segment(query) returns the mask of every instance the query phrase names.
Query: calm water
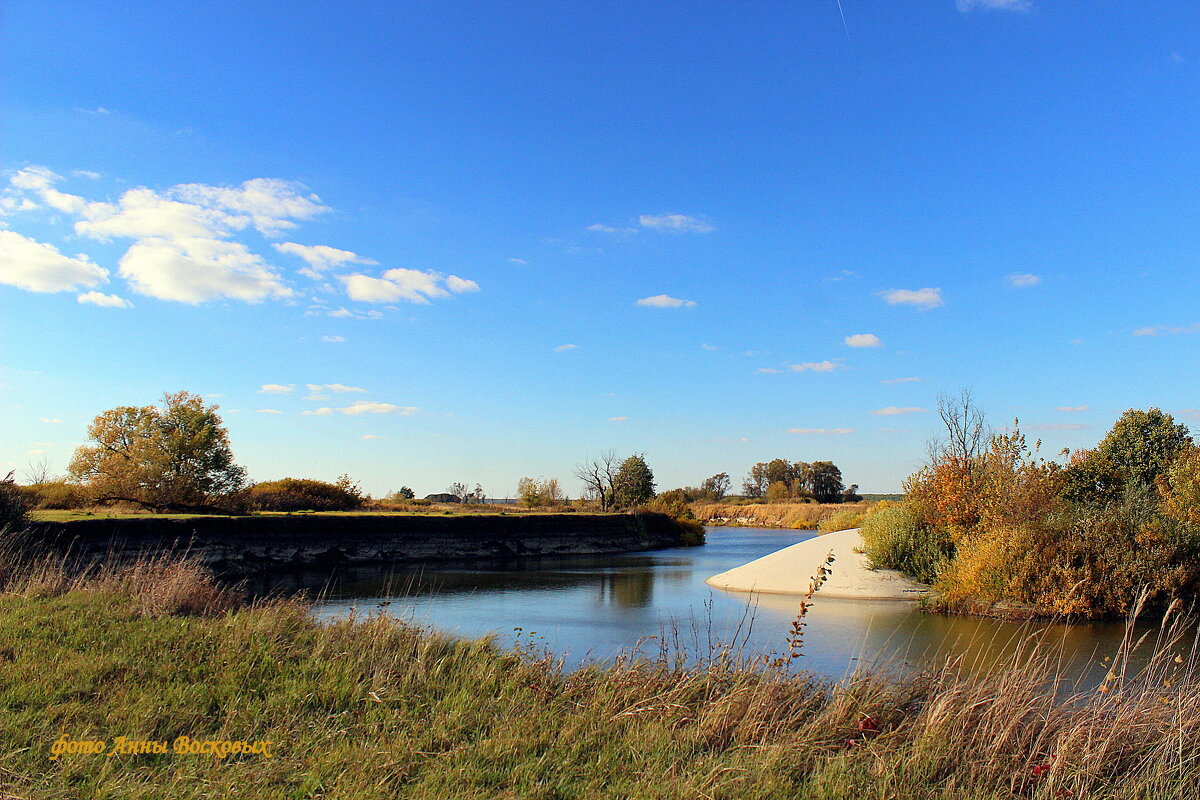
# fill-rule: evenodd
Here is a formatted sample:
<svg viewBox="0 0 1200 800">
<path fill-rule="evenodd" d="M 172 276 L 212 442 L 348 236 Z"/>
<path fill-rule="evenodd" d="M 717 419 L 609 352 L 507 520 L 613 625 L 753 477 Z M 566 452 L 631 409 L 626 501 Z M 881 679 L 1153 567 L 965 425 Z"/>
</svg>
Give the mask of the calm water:
<svg viewBox="0 0 1200 800">
<path fill-rule="evenodd" d="M 640 644 L 644 651 L 656 655 L 661 635 L 696 654 L 719 644 L 738 644 L 755 653 L 786 651 L 786 634 L 798 607 L 796 598 L 719 591 L 704 584 L 705 578 L 813 536 L 816 532 L 712 527 L 707 546 L 633 554 L 551 559 L 488 566 L 442 567 L 413 571 L 349 570 L 330 583 L 314 612 L 321 619 L 382 612 L 468 637 L 493 634 L 506 644 L 521 639 L 565 656 L 571 665 L 590 659 L 606 659 Z M 969 666 L 987 667 L 1000 659 L 1022 639 L 1036 633 L 1063 642 L 1070 672 L 1088 682 L 1099 679 L 1107 668 L 1100 658 L 1114 651 L 1124 633 L 1121 625 L 1041 626 L 1037 628 L 987 620 L 935 616 L 920 612 L 909 602 L 824 599 L 818 594 L 807 619 L 802 667 L 838 678 L 864 663 L 883 663 L 914 669 L 959 654 Z"/>
</svg>

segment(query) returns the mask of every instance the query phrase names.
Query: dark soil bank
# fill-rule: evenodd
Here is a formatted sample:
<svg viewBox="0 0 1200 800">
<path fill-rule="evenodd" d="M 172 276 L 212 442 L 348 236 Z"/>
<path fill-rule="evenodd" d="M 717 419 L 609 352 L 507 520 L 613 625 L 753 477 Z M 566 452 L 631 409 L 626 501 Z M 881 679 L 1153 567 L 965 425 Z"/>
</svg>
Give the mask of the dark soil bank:
<svg viewBox="0 0 1200 800">
<path fill-rule="evenodd" d="M 669 516 L 656 513 L 629 514 L 481 515 L 469 516 L 303 515 L 232 517 L 93 519 L 37 524 L 40 539 L 85 560 L 123 560 L 166 553 L 189 554 L 224 578 L 239 578 L 282 568 L 325 569 L 339 566 L 380 565 L 478 559 L 506 559 L 644 551 L 684 545 L 685 531 Z"/>
</svg>

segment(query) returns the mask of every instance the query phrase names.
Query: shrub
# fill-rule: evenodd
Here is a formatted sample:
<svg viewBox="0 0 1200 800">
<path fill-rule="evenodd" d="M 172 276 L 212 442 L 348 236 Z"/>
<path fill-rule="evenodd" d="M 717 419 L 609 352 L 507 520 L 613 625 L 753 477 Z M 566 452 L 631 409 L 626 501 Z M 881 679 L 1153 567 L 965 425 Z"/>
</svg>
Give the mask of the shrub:
<svg viewBox="0 0 1200 800">
<path fill-rule="evenodd" d="M 26 497 L 30 506 L 37 509 L 74 509 L 86 507 L 92 504 L 93 498 L 88 489 L 80 484 L 65 480 L 54 480 L 30 484 L 21 487 L 21 491 Z"/>
<path fill-rule="evenodd" d="M 367 499 L 356 484 L 344 474 L 334 483 L 317 480 L 288 478 L 254 484 L 249 491 L 250 502 L 259 510 L 284 512 L 301 511 L 335 511 L 354 510 L 362 507 Z"/>
<path fill-rule="evenodd" d="M 874 568 L 894 569 L 925 583 L 933 583 L 941 569 L 954 553 L 954 542 L 942 531 L 923 526 L 907 504 L 882 501 L 870 509 L 860 527 L 865 550 Z"/>
<path fill-rule="evenodd" d="M 22 528 L 26 522 L 28 503 L 27 499 L 13 481 L 13 475 L 10 471 L 7 477 L 0 481 L 0 531 Z"/>
<path fill-rule="evenodd" d="M 817 528 L 821 533 L 827 533 L 860 527 L 867 514 L 861 509 L 847 509 L 838 511 L 820 522 Z"/>
</svg>

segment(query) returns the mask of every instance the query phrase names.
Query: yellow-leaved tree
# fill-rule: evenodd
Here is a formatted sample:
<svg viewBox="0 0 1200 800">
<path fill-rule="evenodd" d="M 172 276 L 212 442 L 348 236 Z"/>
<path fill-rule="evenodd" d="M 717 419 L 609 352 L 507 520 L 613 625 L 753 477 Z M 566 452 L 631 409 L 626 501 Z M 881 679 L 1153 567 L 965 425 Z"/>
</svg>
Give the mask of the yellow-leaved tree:
<svg viewBox="0 0 1200 800">
<path fill-rule="evenodd" d="M 87 487 L 96 502 L 129 502 L 158 511 L 207 511 L 228 509 L 245 485 L 245 470 L 235 463 L 228 435 L 215 405 L 206 405 L 200 396 L 184 391 L 165 394 L 160 406 L 122 406 L 102 412 L 88 428 L 90 442 L 77 448 L 69 468 L 73 478 Z"/>
</svg>

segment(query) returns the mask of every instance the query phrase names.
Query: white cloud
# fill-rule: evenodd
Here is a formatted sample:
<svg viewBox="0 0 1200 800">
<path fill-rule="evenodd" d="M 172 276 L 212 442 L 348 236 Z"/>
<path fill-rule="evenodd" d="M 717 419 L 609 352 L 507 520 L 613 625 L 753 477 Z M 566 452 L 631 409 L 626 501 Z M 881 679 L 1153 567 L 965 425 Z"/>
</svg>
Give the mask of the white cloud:
<svg viewBox="0 0 1200 800">
<path fill-rule="evenodd" d="M 256 302 L 272 297 L 291 297 L 293 293 L 262 259 L 240 243 L 200 237 L 174 238 L 144 238 L 135 243 L 120 260 L 119 274 L 128 281 L 135 292 L 160 299 L 196 304 L 223 297 Z"/>
<path fill-rule="evenodd" d="M 660 231 L 676 233 L 688 232 L 701 233 L 711 232 L 716 229 L 713 225 L 693 217 L 676 213 L 660 215 L 639 215 L 639 224 L 644 228 Z"/>
<path fill-rule="evenodd" d="M 170 239 L 199 238 L 209 239 L 226 238 L 234 231 L 246 228 L 247 220 L 228 214 L 221 210 L 179 201 L 144 187 L 140 187 L 124 192 L 116 204 L 100 202 L 83 204 L 78 211 L 83 217 L 74 226 L 78 234 L 102 241 L 118 238 L 142 239 L 152 237 Z"/>
<path fill-rule="evenodd" d="M 46 206 L 64 213 L 77 214 L 85 208 L 86 202 L 83 198 L 61 192 L 53 188 L 53 184 L 62 180 L 61 176 L 43 166 L 29 166 L 14 174 L 10 181 L 12 187 L 29 192 L 37 196 Z"/>
<path fill-rule="evenodd" d="M 265 235 L 274 235 L 283 230 L 297 227 L 293 220 L 307 220 L 330 209 L 314 194 L 302 194 L 303 187 L 295 183 L 275 178 L 257 178 L 243 182 L 239 187 L 223 187 L 200 184 L 185 184 L 174 187 L 171 194 L 195 205 L 227 212 L 247 221 Z"/>
<path fill-rule="evenodd" d="M 127 300 L 116 295 L 103 293 L 95 291 L 90 291 L 77 296 L 77 302 L 84 304 L 91 304 L 104 307 L 123 308 L 131 308 L 133 304 Z"/>
<path fill-rule="evenodd" d="M 357 401 L 349 406 L 336 408 L 326 407 L 301 412 L 304 415 L 328 416 L 337 413 L 348 415 L 375 414 L 395 413 L 406 416 L 413 415 L 420 410 L 416 407 L 405 407 L 392 404 L 367 401 Z"/>
<path fill-rule="evenodd" d="M 665 294 L 660 294 L 639 299 L 635 303 L 635 305 L 647 307 L 664 308 L 693 307 L 697 305 L 695 301 L 676 298 Z"/>
<path fill-rule="evenodd" d="M 1080 405 L 1078 406 L 1062 406 L 1055 408 L 1056 411 L 1064 413 L 1082 413 L 1090 411 L 1090 406 L 1086 405 Z"/>
<path fill-rule="evenodd" d="M 43 423 L 52 424 L 60 424 L 64 422 L 62 419 L 54 418 L 39 418 L 39 422 Z"/>
<path fill-rule="evenodd" d="M 310 267 L 301 270 L 302 274 L 318 280 L 324 271 L 350 264 L 374 265 L 379 263 L 371 259 L 362 257 L 351 251 L 339 249 L 324 245 L 303 245 L 292 242 L 273 243 L 272 247 L 280 253 L 294 255 L 305 261 Z"/>
<path fill-rule="evenodd" d="M 930 309 L 938 307 L 944 304 L 940 288 L 924 288 L 916 290 L 897 289 L 878 293 L 891 305 L 903 304 L 916 306 L 925 309 Z"/>
<path fill-rule="evenodd" d="M 45 293 L 76 290 L 82 287 L 93 287 L 108 280 L 108 272 L 83 254 L 73 257 L 64 255 L 53 245 L 42 243 L 10 230 L 0 230 L 0 284 L 8 284 L 28 291 Z"/>
<path fill-rule="evenodd" d="M 277 384 L 265 384 L 261 386 L 259 393 L 280 394 L 292 392 L 295 388 L 294 384 L 283 385 Z"/>
<path fill-rule="evenodd" d="M 907 415 L 921 413 L 927 413 L 928 409 L 917 407 L 904 407 L 888 406 L 869 412 L 873 415 L 882 416 L 894 416 Z"/>
<path fill-rule="evenodd" d="M 956 8 L 963 13 L 967 13 L 977 9 L 1014 11 L 1019 12 L 1029 12 L 1033 6 L 1032 0 L 956 0 Z"/>
<path fill-rule="evenodd" d="M 262 409 L 258 409 L 256 413 L 265 414 L 273 414 L 277 415 L 285 413 L 275 409 L 267 408 Z"/>
<path fill-rule="evenodd" d="M 379 319 L 383 317 L 382 312 L 375 310 L 371 310 L 364 312 L 357 312 L 349 310 L 344 307 L 341 307 L 335 310 L 329 310 L 324 312 L 327 316 L 335 318 L 374 319 Z"/>
<path fill-rule="evenodd" d="M 401 300 L 421 304 L 428 304 L 430 298 L 445 297 L 449 294 L 441 285 L 442 277 L 438 272 L 399 268 L 386 270 L 380 279 L 360 274 L 354 274 L 340 278 L 346 286 L 348 296 L 353 300 L 374 303 L 391 303 Z"/>
<path fill-rule="evenodd" d="M 71 174 L 77 177 L 81 177 L 93 180 L 96 180 L 102 177 L 100 173 L 87 170 L 73 170 Z"/>
<path fill-rule="evenodd" d="M 553 350 L 555 352 L 563 352 L 572 350 L 577 349 L 577 345 L 573 344 L 565 344 L 554 347 Z"/>
<path fill-rule="evenodd" d="M 1187 334 L 1200 332 L 1200 322 L 1185 326 L 1173 326 L 1163 325 L 1139 328 L 1133 332 L 1133 336 L 1157 336 L 1175 334 Z"/>
<path fill-rule="evenodd" d="M 761 367 L 755 371 L 759 373 L 770 374 L 777 374 L 781 371 L 779 369 L 768 367 Z"/>
<path fill-rule="evenodd" d="M 593 232 L 611 234 L 637 234 L 639 229 L 630 227 L 626 228 L 619 228 L 597 223 L 588 226 L 586 230 Z"/>
<path fill-rule="evenodd" d="M 792 371 L 797 372 L 806 372 L 826 373 L 831 372 L 837 369 L 838 365 L 832 361 L 826 360 L 819 362 L 807 362 L 799 364 L 788 364 L 787 368 Z"/>
<path fill-rule="evenodd" d="M 329 343 L 342 343 L 346 341 L 345 337 L 337 335 L 327 335 L 322 337 L 322 341 Z"/>
<path fill-rule="evenodd" d="M 446 278 L 445 285 L 451 292 L 456 293 L 478 292 L 480 289 L 479 285 L 474 281 L 461 278 L 452 274 Z"/>
<path fill-rule="evenodd" d="M 923 379 L 919 377 L 901 377 L 903 378 L 888 379 L 882 380 L 881 383 L 886 384 L 898 384 L 915 382 L 919 382 Z"/>
<path fill-rule="evenodd" d="M 882 341 L 877 335 L 867 333 L 856 334 L 845 337 L 844 342 L 847 346 L 858 348 L 864 348 L 879 347 L 883 345 Z"/>
<path fill-rule="evenodd" d="M 306 387 L 309 391 L 314 392 L 328 391 L 336 393 L 365 393 L 366 389 L 358 387 L 343 385 L 339 383 L 321 385 L 308 383 Z"/>
<path fill-rule="evenodd" d="M 792 428 L 787 431 L 792 434 L 813 435 L 846 435 L 855 433 L 854 429 L 848 428 L 834 428 L 830 429 L 824 428 Z"/>
<path fill-rule="evenodd" d="M 1011 287 L 1018 288 L 1028 288 L 1040 285 L 1041 277 L 1033 274 L 1023 273 L 1025 274 L 1011 274 L 1007 276 L 1006 280 Z"/>
<path fill-rule="evenodd" d="M 615 416 L 609 418 L 609 421 L 614 422 L 620 422 L 627 421 L 629 418 L 626 416 Z"/>
<path fill-rule="evenodd" d="M 507 262 L 516 265 L 524 266 L 529 263 L 524 259 L 518 258 L 509 258 Z"/>
<path fill-rule="evenodd" d="M 701 343 L 700 348 L 709 351 L 717 351 L 721 349 L 719 346 L 717 346 L 705 343 Z"/>
</svg>

